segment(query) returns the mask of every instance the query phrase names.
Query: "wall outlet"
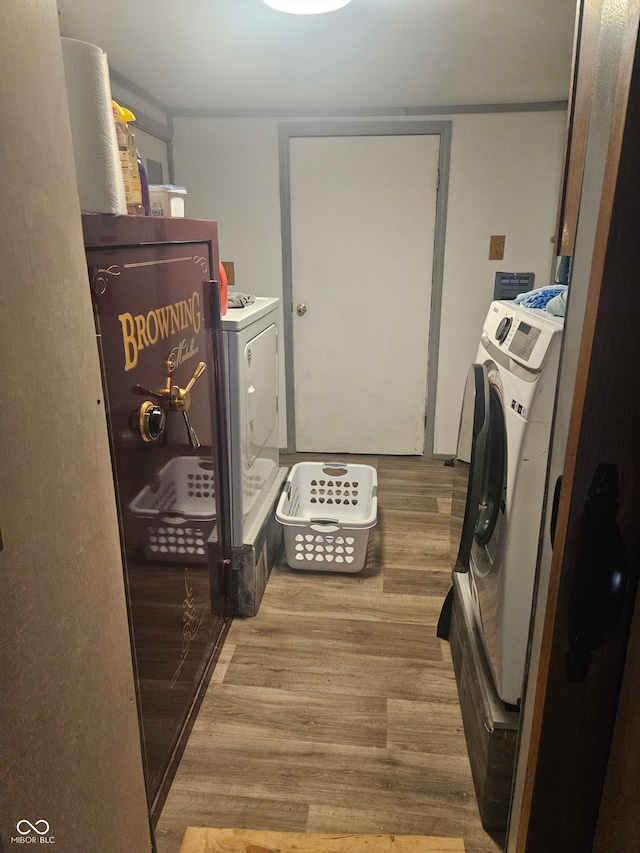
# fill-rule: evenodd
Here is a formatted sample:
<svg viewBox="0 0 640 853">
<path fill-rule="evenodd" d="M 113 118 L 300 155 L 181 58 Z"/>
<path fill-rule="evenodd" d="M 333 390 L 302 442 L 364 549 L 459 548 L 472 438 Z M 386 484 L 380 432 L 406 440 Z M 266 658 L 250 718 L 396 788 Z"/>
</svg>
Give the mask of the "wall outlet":
<svg viewBox="0 0 640 853">
<path fill-rule="evenodd" d="M 493 235 L 490 237 L 489 254 L 489 260 L 504 260 L 505 235 Z"/>
</svg>

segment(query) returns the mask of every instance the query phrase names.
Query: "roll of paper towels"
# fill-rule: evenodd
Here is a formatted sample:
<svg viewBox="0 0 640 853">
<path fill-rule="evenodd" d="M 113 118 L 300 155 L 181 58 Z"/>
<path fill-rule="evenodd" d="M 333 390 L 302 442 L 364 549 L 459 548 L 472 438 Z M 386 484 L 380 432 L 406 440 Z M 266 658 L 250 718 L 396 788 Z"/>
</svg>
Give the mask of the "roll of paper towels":
<svg viewBox="0 0 640 853">
<path fill-rule="evenodd" d="M 116 214 L 127 214 L 127 209 L 112 108 L 109 74 L 106 54 L 100 47 L 86 42 L 64 37 L 61 40 L 78 188 L 81 210 L 85 212 Z"/>
</svg>

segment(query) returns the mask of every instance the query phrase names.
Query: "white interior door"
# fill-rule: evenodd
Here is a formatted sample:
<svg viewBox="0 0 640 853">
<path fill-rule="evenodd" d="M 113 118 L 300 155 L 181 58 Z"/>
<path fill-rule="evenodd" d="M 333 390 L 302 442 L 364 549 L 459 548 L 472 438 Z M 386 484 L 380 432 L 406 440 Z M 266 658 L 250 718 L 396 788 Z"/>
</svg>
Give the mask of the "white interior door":
<svg viewBox="0 0 640 853">
<path fill-rule="evenodd" d="M 383 454 L 421 454 L 423 449 L 427 377 L 428 343 L 437 189 L 439 136 L 424 135 L 391 136 L 307 137 L 290 139 L 291 232 L 292 250 L 294 375 L 296 451 Z"/>
</svg>

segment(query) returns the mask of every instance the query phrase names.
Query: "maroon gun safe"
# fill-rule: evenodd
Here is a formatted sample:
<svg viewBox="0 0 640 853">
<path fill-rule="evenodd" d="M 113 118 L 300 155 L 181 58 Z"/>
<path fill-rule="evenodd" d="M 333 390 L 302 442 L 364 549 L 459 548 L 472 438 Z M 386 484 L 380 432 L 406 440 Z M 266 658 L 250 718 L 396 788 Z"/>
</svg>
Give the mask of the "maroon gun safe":
<svg viewBox="0 0 640 853">
<path fill-rule="evenodd" d="M 229 505 L 219 301 L 217 223 L 180 219 L 90 215 L 83 215 L 84 238 L 102 374 L 120 532 L 148 802 L 153 825 L 159 815 L 228 624 Z"/>
</svg>

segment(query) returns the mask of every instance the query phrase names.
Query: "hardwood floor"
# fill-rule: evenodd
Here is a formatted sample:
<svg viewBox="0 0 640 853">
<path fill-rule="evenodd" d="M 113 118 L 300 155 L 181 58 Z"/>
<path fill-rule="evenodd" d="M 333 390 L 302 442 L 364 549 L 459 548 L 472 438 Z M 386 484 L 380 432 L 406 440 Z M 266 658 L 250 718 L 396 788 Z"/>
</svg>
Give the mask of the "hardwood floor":
<svg viewBox="0 0 640 853">
<path fill-rule="evenodd" d="M 465 853 L 463 839 L 439 838 L 412 835 L 378 835 L 343 833 L 300 833 L 253 830 L 188 827 L 179 853 L 303 853 L 352 853 L 357 850 L 366 853 Z"/>
<path fill-rule="evenodd" d="M 451 471 L 442 461 L 409 457 L 353 457 L 352 461 L 376 466 L 378 473 L 378 523 L 369 536 L 366 567 L 358 574 L 313 573 L 289 569 L 283 556 L 272 573 L 257 617 L 234 620 L 156 830 L 158 853 L 178 853 L 186 825 L 287 831 L 404 834 L 464 837 L 467 853 L 496 853 L 502 847 L 482 830 L 471 775 L 448 643 L 438 640 L 435 631 L 441 605 L 450 585 L 449 538 Z M 282 458 L 282 465 L 322 459 L 310 453 Z"/>
</svg>

